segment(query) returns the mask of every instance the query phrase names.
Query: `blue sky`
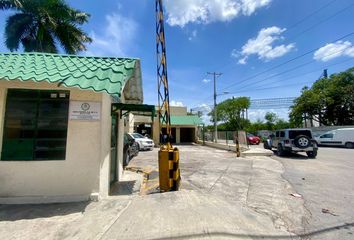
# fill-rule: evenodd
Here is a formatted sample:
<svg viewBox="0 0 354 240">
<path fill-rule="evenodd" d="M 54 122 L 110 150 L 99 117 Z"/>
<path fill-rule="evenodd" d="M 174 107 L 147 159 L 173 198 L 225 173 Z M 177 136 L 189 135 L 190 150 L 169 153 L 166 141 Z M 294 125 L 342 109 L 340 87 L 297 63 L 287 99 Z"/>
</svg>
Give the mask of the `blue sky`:
<svg viewBox="0 0 354 240">
<path fill-rule="evenodd" d="M 212 105 L 213 84 L 211 78 L 205 73 L 214 71 L 224 73 L 217 80 L 217 88 L 219 93 L 226 91 L 231 94 L 218 96 L 218 102 L 233 96 L 245 96 L 257 99 L 279 97 L 297 97 L 302 87 L 318 79 L 323 69 L 328 68 L 329 74 L 344 70 L 354 65 L 354 34 L 337 42 L 333 41 L 354 31 L 353 24 L 353 16 L 354 4 L 351 0 L 192 0 L 165 0 L 167 51 L 171 104 L 183 105 L 189 108 Z M 94 41 L 82 55 L 136 57 L 141 59 L 143 79 L 145 104 L 157 104 L 157 93 L 155 40 L 155 5 L 153 0 L 109 0 L 101 1 L 71 0 L 67 2 L 74 7 L 91 14 L 90 22 L 82 27 L 93 37 Z M 269 71 L 269 69 L 317 48 L 319 50 Z M 266 109 L 250 112 L 251 119 L 262 118 Z M 3 31 L 8 12 L 0 12 L 0 29 Z M 4 45 L 3 34 L 0 34 L 0 52 L 8 51 Z M 276 110 L 281 117 L 286 118 L 287 109 Z M 267 70 L 264 74 L 257 74 Z"/>
</svg>

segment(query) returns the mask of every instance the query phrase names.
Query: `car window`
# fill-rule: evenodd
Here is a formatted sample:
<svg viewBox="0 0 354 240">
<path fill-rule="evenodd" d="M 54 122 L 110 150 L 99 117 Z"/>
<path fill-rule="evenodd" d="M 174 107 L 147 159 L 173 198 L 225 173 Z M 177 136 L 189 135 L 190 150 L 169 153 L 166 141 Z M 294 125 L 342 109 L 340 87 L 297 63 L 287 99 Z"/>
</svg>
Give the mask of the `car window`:
<svg viewBox="0 0 354 240">
<path fill-rule="evenodd" d="M 285 137 L 285 132 L 283 131 L 280 132 L 280 137 Z"/>
<path fill-rule="evenodd" d="M 310 138 L 312 138 L 312 135 L 310 130 L 290 130 L 289 133 L 289 137 L 290 139 L 294 139 L 300 135 L 304 135 Z"/>
<path fill-rule="evenodd" d="M 334 134 L 332 133 L 326 133 L 328 134 L 321 135 L 320 138 L 333 138 Z"/>
<path fill-rule="evenodd" d="M 280 132 L 276 131 L 276 137 L 279 137 L 279 133 Z"/>
<path fill-rule="evenodd" d="M 135 138 L 144 138 L 144 136 L 140 135 L 142 134 L 136 133 L 132 133 L 132 136 Z"/>
</svg>

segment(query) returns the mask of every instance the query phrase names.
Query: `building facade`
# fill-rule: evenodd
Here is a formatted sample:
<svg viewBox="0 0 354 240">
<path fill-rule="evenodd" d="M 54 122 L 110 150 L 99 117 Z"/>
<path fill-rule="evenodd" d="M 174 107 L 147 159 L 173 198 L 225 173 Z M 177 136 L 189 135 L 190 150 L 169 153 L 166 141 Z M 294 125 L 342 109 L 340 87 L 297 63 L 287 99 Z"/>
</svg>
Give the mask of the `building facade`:
<svg viewBox="0 0 354 240">
<path fill-rule="evenodd" d="M 116 102 L 141 104 L 143 100 L 140 67 L 139 59 L 130 59 L 83 57 L 64 55 L 35 53 L 21 54 L 12 54 L 0 54 L 0 146 L 1 150 L 0 171 L 0 203 L 33 203 L 78 201 L 105 198 L 110 194 L 111 183 L 119 180 L 122 174 L 124 121 L 119 112 L 112 112 L 112 104 Z"/>
</svg>

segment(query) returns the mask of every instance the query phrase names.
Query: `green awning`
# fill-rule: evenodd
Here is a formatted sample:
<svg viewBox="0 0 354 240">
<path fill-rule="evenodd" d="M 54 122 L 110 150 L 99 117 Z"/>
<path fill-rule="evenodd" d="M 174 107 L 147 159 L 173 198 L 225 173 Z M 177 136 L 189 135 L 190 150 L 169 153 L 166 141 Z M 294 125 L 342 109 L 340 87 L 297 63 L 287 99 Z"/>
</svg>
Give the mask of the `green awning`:
<svg viewBox="0 0 354 240">
<path fill-rule="evenodd" d="M 155 111 L 155 107 L 154 105 L 138 104 L 129 104 L 117 103 L 113 103 L 111 106 L 111 113 L 113 113 L 119 111 L 120 111 L 120 113 L 124 115 L 124 114 L 131 113 L 135 115 L 142 116 L 150 116 L 153 122 L 153 120 L 156 114 Z"/>
<path fill-rule="evenodd" d="M 89 89 L 98 92 L 105 92 L 109 94 L 121 96 L 126 84 L 129 80 L 129 93 L 124 93 L 125 97 L 131 97 L 137 103 L 142 102 L 142 89 L 140 63 L 139 59 L 125 58 L 99 57 L 92 57 L 69 55 L 38 53 L 0 53 L 0 80 L 10 80 L 33 81 L 38 82 L 45 81 L 51 83 L 58 83 L 58 86 L 77 87 L 81 89 Z"/>
<path fill-rule="evenodd" d="M 189 126 L 193 125 L 195 126 L 203 124 L 202 119 L 195 115 L 188 115 L 186 116 L 171 116 L 171 125 L 189 125 Z"/>
</svg>

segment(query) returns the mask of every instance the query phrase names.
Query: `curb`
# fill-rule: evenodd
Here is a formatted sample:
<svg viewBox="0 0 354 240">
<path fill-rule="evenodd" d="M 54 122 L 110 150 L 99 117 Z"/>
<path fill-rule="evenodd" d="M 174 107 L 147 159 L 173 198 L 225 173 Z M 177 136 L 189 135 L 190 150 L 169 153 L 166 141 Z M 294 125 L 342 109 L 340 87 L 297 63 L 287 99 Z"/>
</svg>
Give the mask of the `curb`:
<svg viewBox="0 0 354 240">
<path fill-rule="evenodd" d="M 155 175 L 153 174 L 155 171 L 155 174 L 159 172 L 157 170 L 152 168 L 147 169 L 139 168 L 141 167 L 130 166 L 132 167 L 127 167 L 125 170 L 144 174 L 143 175 L 143 180 L 141 185 L 139 194 L 142 195 L 147 195 L 156 192 L 156 191 L 159 187 L 159 181 L 156 181 L 156 178 L 150 179 L 150 175 Z"/>
<path fill-rule="evenodd" d="M 241 152 L 241 157 L 245 157 L 260 156 L 272 156 L 275 154 L 271 151 L 264 152 L 260 152 L 244 151 L 246 152 Z"/>
</svg>

